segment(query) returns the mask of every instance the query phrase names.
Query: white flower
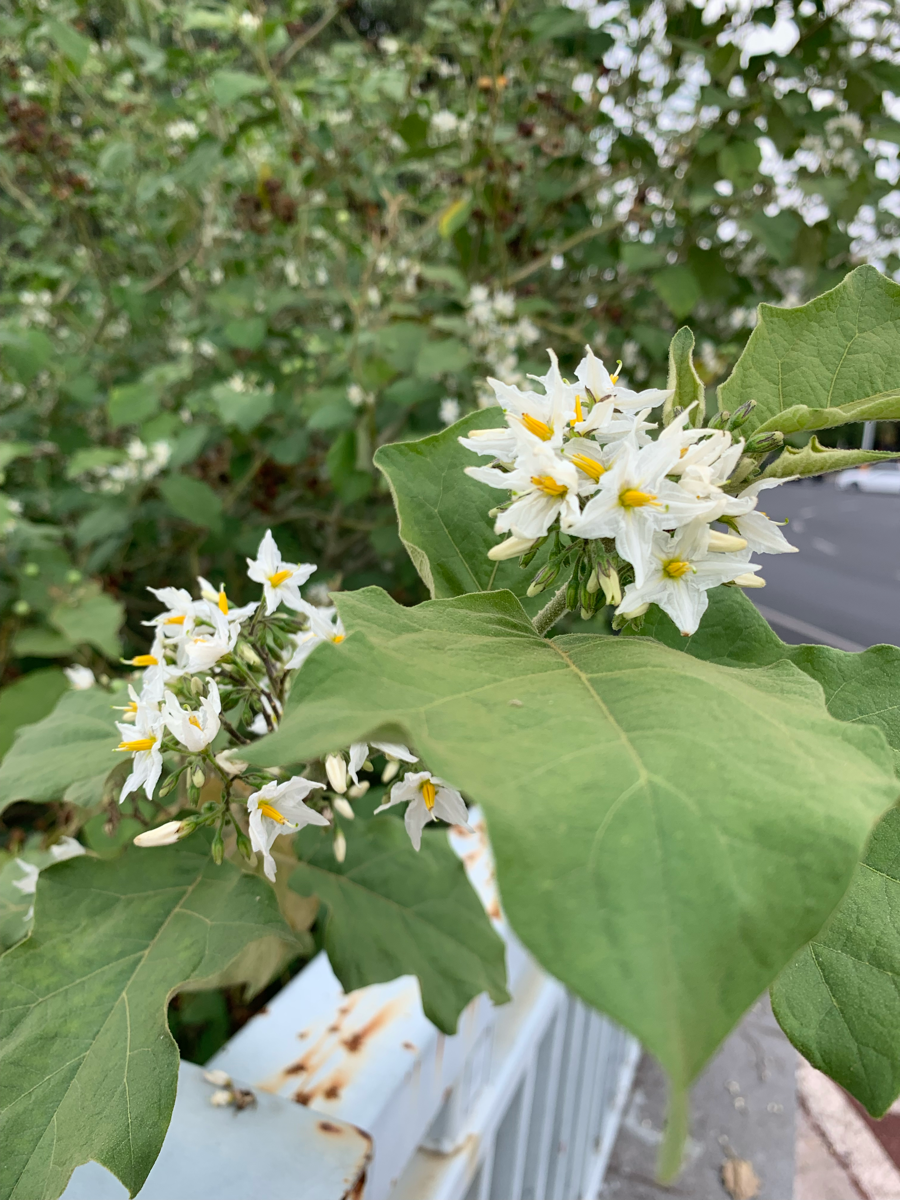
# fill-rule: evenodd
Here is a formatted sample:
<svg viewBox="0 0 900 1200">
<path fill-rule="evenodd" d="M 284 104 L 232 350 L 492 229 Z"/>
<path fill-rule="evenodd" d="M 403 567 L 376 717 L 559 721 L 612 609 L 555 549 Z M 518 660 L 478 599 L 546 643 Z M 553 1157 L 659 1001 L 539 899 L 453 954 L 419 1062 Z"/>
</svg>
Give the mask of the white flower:
<svg viewBox="0 0 900 1200">
<path fill-rule="evenodd" d="M 511 536 L 510 537 L 490 548 L 487 553 L 487 557 L 493 561 L 502 561 L 521 556 L 531 549 L 536 539 Z"/>
<path fill-rule="evenodd" d="M 750 551 L 760 553 L 782 553 L 797 552 L 797 548 L 787 541 L 778 525 L 763 513 L 755 511 L 760 491 L 777 486 L 787 480 L 761 480 L 748 486 L 737 497 L 729 498 L 724 507 L 723 514 L 745 540 Z"/>
<path fill-rule="evenodd" d="M 163 733 L 163 717 L 154 708 L 138 704 L 133 725 L 116 722 L 122 738 L 117 750 L 132 753 L 132 770 L 123 787 L 120 797 L 120 804 L 131 793 L 143 787 L 148 800 L 151 800 L 162 770 L 163 762 L 160 749 Z"/>
<path fill-rule="evenodd" d="M 209 623 L 197 627 L 194 635 L 183 642 L 180 649 L 187 670 L 193 673 L 207 670 L 234 649 L 240 631 L 238 623 L 232 623 L 216 608 L 209 606 L 208 615 L 203 619 Z"/>
<path fill-rule="evenodd" d="M 273 780 L 249 797 L 248 802 L 250 839 L 253 850 L 263 855 L 265 874 L 273 883 L 276 876 L 276 868 L 271 849 L 276 837 L 282 834 L 295 832 L 308 824 L 328 826 L 328 819 L 303 803 L 312 790 L 324 788 L 323 784 L 311 781 L 299 776 L 280 784 Z"/>
<path fill-rule="evenodd" d="M 65 861 L 73 857 L 84 855 L 86 852 L 84 846 L 74 838 L 67 836 L 62 836 L 60 840 L 49 848 L 51 856 L 55 862 Z"/>
<path fill-rule="evenodd" d="M 685 637 L 695 632 L 708 605 L 707 590 L 723 583 L 736 580 L 759 569 L 757 564 L 748 564 L 746 554 L 709 553 L 709 525 L 701 519 L 697 519 L 672 537 L 667 533 L 654 533 L 647 560 L 645 578 L 642 586 L 628 585 L 617 611 L 622 614 L 632 613 L 645 604 L 656 603 L 673 621 Z"/>
<path fill-rule="evenodd" d="M 678 443 L 654 442 L 638 450 L 627 440 L 622 445 L 613 464 L 600 478 L 598 491 L 587 503 L 581 515 L 569 524 L 566 531 L 574 536 L 592 539 L 614 536 L 618 553 L 633 565 L 637 587 L 643 584 L 653 535 L 663 529 L 674 529 L 705 513 L 709 507 L 709 501 L 696 499 L 665 477 L 680 454 Z"/>
<path fill-rule="evenodd" d="M 345 640 L 346 632 L 337 611 L 333 607 L 322 609 L 301 600 L 297 610 L 306 614 L 310 625 L 307 630 L 293 636 L 294 650 L 286 665 L 288 670 L 298 669 L 316 646 L 326 641 L 339 645 Z"/>
<path fill-rule="evenodd" d="M 136 846 L 147 848 L 155 848 L 174 844 L 186 835 L 185 822 L 181 821 L 169 821 L 160 826 L 146 831 L 136 836 L 133 841 Z"/>
<path fill-rule="evenodd" d="M 426 823 L 440 818 L 451 824 L 467 826 L 468 811 L 459 792 L 428 771 L 408 774 L 394 785 L 390 794 L 390 799 L 375 810 L 376 814 L 400 803 L 408 803 L 405 815 L 405 825 L 415 850 L 420 850 L 422 831 Z"/>
<path fill-rule="evenodd" d="M 19 859 L 18 864 L 19 868 L 23 871 L 23 877 L 18 880 L 13 880 L 13 886 L 25 895 L 31 895 L 35 894 L 40 870 L 35 864 Z"/>
<path fill-rule="evenodd" d="M 575 417 L 577 387 L 565 383 L 560 374 L 556 355 L 548 350 L 551 360 L 551 368 L 544 377 L 536 377 L 545 389 L 543 395 L 533 391 L 522 392 L 519 388 L 505 384 L 490 377 L 488 381 L 507 417 L 507 421 L 519 446 L 536 449 L 545 443 L 554 448 L 560 448 L 564 434 Z"/>
<path fill-rule="evenodd" d="M 301 609 L 302 605 L 299 588 L 317 568 L 311 564 L 296 564 L 283 561 L 279 550 L 270 530 L 267 530 L 259 546 L 256 560 L 247 559 L 249 579 L 263 585 L 267 616 L 272 614 L 283 600 L 290 608 Z"/>
<path fill-rule="evenodd" d="M 90 668 L 79 665 L 73 665 L 68 667 L 64 668 L 64 672 L 71 686 L 75 690 L 86 690 L 95 685 L 95 677 L 93 672 Z"/>
<path fill-rule="evenodd" d="M 198 753 L 207 747 L 216 737 L 220 729 L 221 700 L 216 682 L 210 678 L 208 685 L 208 695 L 200 699 L 200 708 L 196 711 L 182 707 L 172 692 L 167 692 L 165 697 L 164 716 L 165 723 L 171 733 L 192 753 Z"/>
<path fill-rule="evenodd" d="M 162 632 L 158 627 L 156 637 L 149 653 L 137 656 L 130 660 L 123 660 L 130 665 L 145 668 L 141 680 L 141 702 L 150 707 L 158 706 L 162 702 L 166 685 L 173 680 L 179 678 L 185 672 L 180 667 L 171 665 L 166 658 L 166 646 Z"/>
<path fill-rule="evenodd" d="M 149 591 L 165 606 L 165 611 L 150 621 L 143 622 L 144 626 L 158 626 L 163 636 L 176 638 L 189 634 L 193 628 L 196 619 L 195 604 L 189 592 L 181 588 L 167 587 L 158 589 L 147 587 Z"/>
<path fill-rule="evenodd" d="M 459 419 L 460 413 L 460 404 L 457 398 L 451 397 L 444 397 L 441 401 L 439 407 L 439 418 L 442 424 L 447 425 L 453 424 Z"/>
<path fill-rule="evenodd" d="M 600 402 L 612 398 L 617 409 L 624 410 L 635 410 L 655 407 L 665 401 L 671 393 L 662 389 L 648 389 L 641 392 L 636 392 L 618 385 L 618 374 L 611 376 L 600 359 L 595 356 L 590 346 L 585 346 L 586 354 L 576 369 L 575 373 L 580 382 L 590 391 L 595 401 Z"/>
<path fill-rule="evenodd" d="M 380 742 L 372 741 L 370 747 L 381 752 L 391 761 L 404 761 L 411 764 L 417 761 L 417 756 L 406 746 L 399 743 Z M 369 745 L 364 742 L 351 744 L 349 751 L 348 773 L 353 780 L 354 784 L 359 785 L 358 772 L 369 757 Z"/>
<path fill-rule="evenodd" d="M 184 119 L 178 119 L 168 124 L 165 128 L 165 134 L 171 141 L 194 140 L 198 137 L 199 133 L 198 127 L 193 121 Z"/>
<path fill-rule="evenodd" d="M 224 584 L 220 584 L 219 588 L 215 589 L 211 583 L 202 576 L 198 576 L 197 580 L 200 590 L 201 598 L 206 606 L 213 605 L 231 622 L 241 622 L 254 613 L 260 604 L 257 600 L 246 605 L 237 607 L 231 606 L 227 598 Z M 205 606 L 201 611 L 209 611 Z"/>
<path fill-rule="evenodd" d="M 459 124 L 459 120 L 454 113 L 448 110 L 440 110 L 431 116 L 431 127 L 439 136 L 443 136 L 453 133 L 457 128 Z"/>
<path fill-rule="evenodd" d="M 85 855 L 85 847 L 75 839 L 65 835 L 60 840 L 49 848 L 50 855 L 54 863 L 65 861 L 73 857 Z M 13 881 L 13 886 L 24 895 L 31 895 L 35 894 L 41 868 L 34 864 L 18 858 L 17 863 L 24 875 L 21 879 Z M 32 919 L 33 909 L 27 915 L 27 919 Z"/>
<path fill-rule="evenodd" d="M 249 33 L 255 32 L 259 27 L 261 23 L 261 18 L 257 15 L 248 11 L 243 11 L 238 18 L 238 27 L 243 31 Z"/>
<path fill-rule="evenodd" d="M 475 479 L 497 488 L 512 491 L 515 497 L 513 503 L 499 514 L 495 524 L 496 533 L 512 532 L 517 538 L 534 539 L 544 536 L 557 518 L 564 529 L 579 516 L 577 471 L 572 464 L 556 455 L 549 447 L 542 447 L 532 454 L 524 454 L 518 459 L 514 471 L 506 473 L 492 467 L 467 467 L 465 472 Z"/>
</svg>

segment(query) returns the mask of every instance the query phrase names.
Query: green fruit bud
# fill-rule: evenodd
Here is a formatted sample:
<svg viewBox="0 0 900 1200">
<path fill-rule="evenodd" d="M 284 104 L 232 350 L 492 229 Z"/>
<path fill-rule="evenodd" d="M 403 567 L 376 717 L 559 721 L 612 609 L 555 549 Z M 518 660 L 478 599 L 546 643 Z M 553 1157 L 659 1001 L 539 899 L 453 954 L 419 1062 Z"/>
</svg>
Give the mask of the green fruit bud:
<svg viewBox="0 0 900 1200">
<path fill-rule="evenodd" d="M 249 837 L 238 829 L 236 839 L 238 850 L 245 859 L 250 860 L 253 854 L 252 846 Z"/>
<path fill-rule="evenodd" d="M 199 789 L 191 782 L 188 787 L 188 800 L 191 805 L 195 806 L 199 803 L 200 797 Z"/>
<path fill-rule="evenodd" d="M 215 834 L 211 846 L 211 852 L 213 860 L 216 865 L 221 865 L 224 859 L 224 840 L 221 829 L 218 829 Z"/>
<path fill-rule="evenodd" d="M 539 594 L 554 582 L 558 575 L 560 570 L 559 564 L 547 564 L 537 573 L 527 591 L 527 597 L 533 597 Z"/>
<path fill-rule="evenodd" d="M 192 774 L 192 781 L 195 787 L 199 789 L 202 788 L 206 780 L 205 775 L 202 769 L 196 766 Z"/>
<path fill-rule="evenodd" d="M 573 611 L 576 607 L 578 600 L 579 587 L 577 579 L 574 575 L 567 586 L 566 597 L 566 606 L 569 611 Z"/>
<path fill-rule="evenodd" d="M 707 427 L 713 429 L 722 429 L 726 427 L 731 417 L 730 411 L 722 410 L 713 415 L 707 423 Z"/>
<path fill-rule="evenodd" d="M 165 780 L 160 788 L 159 795 L 162 798 L 170 794 L 177 784 L 179 776 L 176 774 L 172 774 Z"/>
<path fill-rule="evenodd" d="M 66 573 L 65 580 L 68 584 L 73 585 L 80 583 L 83 578 L 83 573 L 76 569 L 72 569 Z"/>
<path fill-rule="evenodd" d="M 778 430 L 750 435 L 745 447 L 748 454 L 764 454 L 781 447 L 784 441 L 784 434 Z"/>
<path fill-rule="evenodd" d="M 735 431 L 741 428 L 754 410 L 757 402 L 752 399 L 747 401 L 735 410 L 731 417 L 727 427 L 730 431 Z"/>
</svg>

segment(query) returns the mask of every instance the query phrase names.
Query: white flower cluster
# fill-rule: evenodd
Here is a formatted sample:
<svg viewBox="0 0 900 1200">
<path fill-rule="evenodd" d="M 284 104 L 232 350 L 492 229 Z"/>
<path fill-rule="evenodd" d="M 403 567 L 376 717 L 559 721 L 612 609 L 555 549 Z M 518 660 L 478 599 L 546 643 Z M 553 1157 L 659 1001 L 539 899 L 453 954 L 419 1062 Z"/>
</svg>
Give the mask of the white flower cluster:
<svg viewBox="0 0 900 1200">
<path fill-rule="evenodd" d="M 249 769 L 239 758 L 241 743 L 276 728 L 282 715 L 281 693 L 288 673 L 301 667 L 312 650 L 323 642 L 342 643 L 346 634 L 334 607 L 315 607 L 301 596 L 300 589 L 317 568 L 285 561 L 270 531 L 266 531 L 254 559 L 248 559 L 248 578 L 262 587 L 262 599 L 240 607 L 231 606 L 224 590 L 199 577 L 199 600 L 182 588 L 149 589 L 165 608 L 147 624 L 156 630 L 150 652 L 127 661 L 144 669 L 139 689 L 129 685 L 130 703 L 123 709 L 118 750 L 132 756 L 131 771 L 122 788 L 119 802 L 140 789 L 151 800 L 164 768 L 163 753 L 172 752 L 188 757 L 187 771 L 198 789 L 205 777 L 204 767 L 215 771 L 228 786 Z M 276 868 L 271 849 L 276 838 L 309 824 L 329 826 L 329 814 L 304 803 L 316 791 L 338 814 L 352 820 L 354 813 L 346 797 L 360 798 L 369 786 L 358 776 L 369 755 L 369 745 L 357 742 L 346 752 L 327 756 L 324 769 L 332 792 L 326 794 L 326 784 L 300 775 L 281 782 L 274 778 L 264 782 L 246 798 L 250 848 L 263 856 L 265 872 L 274 881 Z M 417 850 L 425 823 L 440 818 L 464 825 L 467 811 L 459 793 L 426 771 L 401 778 L 380 810 L 407 801 L 406 826 Z M 138 836 L 137 844 L 147 847 L 173 844 L 204 822 L 200 817 L 169 822 Z M 384 742 L 371 744 L 389 760 L 381 779 L 387 784 L 397 773 L 401 761 L 414 765 L 418 758 L 405 746 Z M 241 698 L 255 717 L 244 721 L 245 734 L 239 735 L 223 714 Z M 277 617 L 277 636 L 266 642 L 253 635 L 284 605 L 289 614 Z M 91 687 L 93 675 L 83 667 L 69 676 L 74 687 Z M 335 828 L 334 851 L 341 862 L 347 849 L 343 834 Z M 212 743 L 227 736 L 237 742 L 214 754 Z M 177 782 L 177 776 L 166 781 L 162 795 Z"/>
<path fill-rule="evenodd" d="M 126 458 L 120 462 L 109 464 L 98 464 L 87 469 L 82 475 L 82 486 L 85 491 L 119 495 L 131 484 L 149 481 L 158 475 L 168 464 L 171 454 L 171 447 L 168 442 L 160 440 L 147 445 L 138 438 L 132 438 L 126 447 Z"/>
<path fill-rule="evenodd" d="M 502 428 L 475 430 L 459 440 L 467 449 L 498 460 L 489 466 L 465 468 L 470 477 L 512 494 L 512 499 L 497 511 L 495 531 L 511 535 L 489 553 L 495 560 L 525 555 L 555 528 L 582 546 L 583 559 L 592 569 L 585 585 L 588 593 L 603 591 L 607 603 L 615 603 L 617 615 L 626 619 L 643 614 L 652 602 L 660 605 L 685 635 L 695 632 L 708 603 L 707 590 L 728 581 L 745 587 L 764 586 L 756 574 L 760 566 L 749 561 L 752 552 L 782 553 L 793 550 L 775 523 L 756 510 L 759 491 L 783 480 L 758 481 L 739 492 L 725 490 L 744 452 L 744 442 L 725 429 L 691 427 L 691 409 L 679 414 L 652 439 L 649 432 L 658 428 L 646 418 L 671 396 L 659 388 L 636 392 L 622 386 L 588 347 L 572 384 L 562 378 L 553 352 L 550 372 L 540 378 L 543 394 L 489 380 L 507 420 Z M 537 594 L 554 576 L 555 568 L 538 573 L 530 594 Z M 631 576 L 622 595 L 619 574 Z M 713 530 L 712 523 L 722 522 L 730 532 Z"/>
<path fill-rule="evenodd" d="M 469 342 L 478 355 L 496 373 L 514 381 L 521 379 L 518 370 L 518 349 L 534 344 L 540 336 L 539 329 L 526 317 L 516 319 L 516 299 L 514 293 L 497 290 L 492 293 L 485 285 L 473 285 L 466 298 L 466 318 L 469 328 Z M 494 403 L 487 393 L 484 398 L 484 405 Z"/>
</svg>

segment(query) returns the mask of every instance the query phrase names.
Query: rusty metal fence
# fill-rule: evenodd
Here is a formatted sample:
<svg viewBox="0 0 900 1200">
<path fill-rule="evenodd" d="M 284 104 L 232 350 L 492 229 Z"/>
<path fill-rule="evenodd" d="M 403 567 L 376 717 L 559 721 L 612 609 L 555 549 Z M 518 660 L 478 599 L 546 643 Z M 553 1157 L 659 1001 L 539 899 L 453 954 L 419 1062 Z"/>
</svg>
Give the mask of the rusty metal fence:
<svg viewBox="0 0 900 1200">
<path fill-rule="evenodd" d="M 502 922 L 484 823 L 473 813 L 474 834 L 454 830 L 453 841 L 487 909 L 506 939 L 511 1003 L 495 1009 L 483 995 L 467 1006 L 454 1037 L 443 1036 L 423 1015 L 416 979 L 408 977 L 344 994 L 324 954 L 317 956 L 209 1062 L 257 1094 L 259 1110 L 211 1109 L 198 1068 L 183 1064 L 175 1117 L 161 1157 L 140 1195 L 141 1200 L 336 1200 L 590 1200 L 598 1195 L 636 1065 L 639 1047 L 630 1036 L 572 996 L 538 967 Z M 76 1170 L 65 1200 L 113 1200 L 128 1193 L 107 1171 L 93 1164 Z M 259 1154 L 266 1137 L 278 1152 Z"/>
</svg>

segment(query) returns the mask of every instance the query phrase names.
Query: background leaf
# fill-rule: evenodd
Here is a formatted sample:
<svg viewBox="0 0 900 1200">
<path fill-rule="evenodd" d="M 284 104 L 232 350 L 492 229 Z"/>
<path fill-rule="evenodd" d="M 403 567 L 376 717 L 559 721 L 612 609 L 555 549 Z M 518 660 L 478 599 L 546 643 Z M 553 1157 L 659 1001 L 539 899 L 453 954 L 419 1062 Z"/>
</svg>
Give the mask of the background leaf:
<svg viewBox="0 0 900 1200">
<path fill-rule="evenodd" d="M 739 1017 L 803 943 L 816 933 L 845 890 L 873 822 L 895 797 L 897 786 L 886 745 L 877 731 L 831 719 L 824 708 L 820 688 L 786 662 L 755 672 L 714 667 L 645 639 L 582 635 L 540 639 L 509 593 L 480 594 L 403 609 L 374 588 L 336 598 L 350 637 L 339 647 L 323 645 L 305 663 L 300 690 L 277 733 L 248 748 L 245 757 L 266 765 L 301 760 L 374 732 L 408 736 L 431 768 L 460 787 L 487 812 L 503 903 L 513 928 L 544 966 L 584 998 L 632 1030 L 663 1062 L 679 1090 L 688 1084 Z"/>
<path fill-rule="evenodd" d="M 0 690 L 0 759 L 4 756 L 12 743 L 17 729 L 40 720 L 52 710 L 61 696 L 69 690 L 69 682 L 60 668 L 43 668 L 29 673 Z"/>
<path fill-rule="evenodd" d="M 392 818 L 365 818 L 360 812 L 347 832 L 347 857 L 341 865 L 334 858 L 331 831 L 307 828 L 294 840 L 301 863 L 290 878 L 290 886 L 305 896 L 317 895 L 329 910 L 324 925 L 324 945 L 334 970 L 346 991 L 410 974 L 418 976 L 425 1015 L 446 1034 L 455 1033 L 459 1016 L 470 1000 L 485 990 L 498 1005 L 509 999 L 505 985 L 505 947 L 488 918 L 443 830 L 427 830 L 418 853 L 414 851 L 402 822 Z"/>
<path fill-rule="evenodd" d="M 97 584 L 89 584 L 72 601 L 55 605 L 49 615 L 50 623 L 75 646 L 87 644 L 95 647 L 109 658 L 116 659 L 121 653 L 121 644 L 118 633 L 125 619 L 124 606 L 111 596 L 103 592 Z"/>
<path fill-rule="evenodd" d="M 200 839 L 149 852 L 133 848 L 114 861 L 76 858 L 43 871 L 39 879 L 32 936 L 4 956 L 4 983 L 0 1023 L 0 1119 L 5 1164 L 0 1196 L 56 1200 L 76 1166 L 92 1159 L 109 1168 L 133 1194 L 139 1190 L 159 1152 L 174 1103 L 179 1055 L 165 1019 L 169 996 L 190 980 L 207 978 L 224 969 L 252 941 L 276 933 L 291 941 L 268 884 L 226 863 L 217 868 L 209 858 L 207 840 Z"/>
</svg>

